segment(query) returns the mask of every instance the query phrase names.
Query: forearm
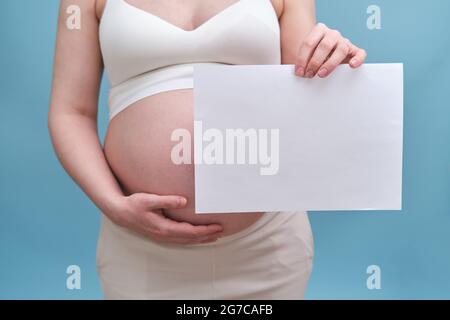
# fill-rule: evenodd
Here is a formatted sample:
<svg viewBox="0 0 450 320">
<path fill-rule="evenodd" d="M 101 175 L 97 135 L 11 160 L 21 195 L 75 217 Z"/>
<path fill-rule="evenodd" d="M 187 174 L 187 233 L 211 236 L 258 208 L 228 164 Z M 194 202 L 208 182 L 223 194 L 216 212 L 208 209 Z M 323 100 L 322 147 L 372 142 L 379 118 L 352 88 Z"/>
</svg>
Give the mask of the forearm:
<svg viewBox="0 0 450 320">
<path fill-rule="evenodd" d="M 49 115 L 49 129 L 55 151 L 59 160 L 64 168 L 71 177 L 102 212 L 109 216 L 113 215 L 113 213 L 123 197 L 123 193 L 106 160 L 98 135 L 96 121 L 89 117 L 81 114 L 59 113 L 51 113 Z"/>
</svg>

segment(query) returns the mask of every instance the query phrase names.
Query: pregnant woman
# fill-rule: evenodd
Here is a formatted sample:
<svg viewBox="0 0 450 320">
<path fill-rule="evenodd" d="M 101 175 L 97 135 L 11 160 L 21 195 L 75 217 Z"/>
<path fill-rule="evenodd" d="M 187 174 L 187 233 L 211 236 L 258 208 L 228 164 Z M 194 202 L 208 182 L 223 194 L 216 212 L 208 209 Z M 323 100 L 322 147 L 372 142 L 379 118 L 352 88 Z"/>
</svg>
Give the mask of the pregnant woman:
<svg viewBox="0 0 450 320">
<path fill-rule="evenodd" d="M 193 132 L 193 71 L 196 65 L 204 63 L 225 64 L 293 64 L 293 76 L 310 78 L 327 76 L 342 62 L 356 69 L 365 61 L 366 53 L 336 31 L 315 22 L 315 6 L 312 0 L 62 0 L 57 39 L 52 93 L 49 117 L 49 128 L 56 153 L 67 172 L 103 213 L 97 252 L 97 265 L 105 299 L 302 299 L 312 269 L 313 239 L 306 212 L 255 212 L 247 213 L 195 214 L 194 191 L 194 169 L 192 165 L 176 165 L 171 161 L 172 131 L 182 128 Z M 103 147 L 97 133 L 97 110 L 99 89 L 104 67 L 111 85 L 109 96 L 110 121 Z"/>
</svg>

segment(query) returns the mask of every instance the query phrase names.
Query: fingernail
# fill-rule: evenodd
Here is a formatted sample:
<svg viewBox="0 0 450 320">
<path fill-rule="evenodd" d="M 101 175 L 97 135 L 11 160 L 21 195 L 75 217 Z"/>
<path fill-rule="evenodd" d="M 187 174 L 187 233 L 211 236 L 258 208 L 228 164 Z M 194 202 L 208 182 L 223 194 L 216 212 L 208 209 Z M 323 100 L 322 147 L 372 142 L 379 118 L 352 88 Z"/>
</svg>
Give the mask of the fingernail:
<svg viewBox="0 0 450 320">
<path fill-rule="evenodd" d="M 306 75 L 307 78 L 313 78 L 314 74 L 314 72 L 310 70 L 310 71 L 307 72 Z"/>
<path fill-rule="evenodd" d="M 185 198 L 179 198 L 178 200 L 178 204 L 181 206 L 185 205 L 187 201 L 186 200 Z"/>
<path fill-rule="evenodd" d="M 320 77 L 324 77 L 328 74 L 328 70 L 325 68 L 321 68 L 318 73 L 318 74 Z"/>
<path fill-rule="evenodd" d="M 356 58 L 354 58 L 350 61 L 351 65 L 355 66 L 353 65 L 355 65 L 359 62 L 358 61 Z"/>
<path fill-rule="evenodd" d="M 305 76 L 304 75 L 304 68 L 302 67 L 298 67 L 296 70 L 296 74 L 301 77 Z"/>
</svg>

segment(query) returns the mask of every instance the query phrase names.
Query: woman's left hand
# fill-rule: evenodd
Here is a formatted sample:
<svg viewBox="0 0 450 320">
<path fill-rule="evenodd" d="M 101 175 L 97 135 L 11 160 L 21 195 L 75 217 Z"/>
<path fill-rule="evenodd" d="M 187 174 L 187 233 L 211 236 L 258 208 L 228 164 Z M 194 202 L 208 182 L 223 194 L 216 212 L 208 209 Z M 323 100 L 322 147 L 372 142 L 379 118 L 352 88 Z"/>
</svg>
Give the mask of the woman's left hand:
<svg viewBox="0 0 450 320">
<path fill-rule="evenodd" d="M 322 23 L 318 23 L 313 29 L 303 42 L 300 47 L 295 66 L 295 74 L 301 77 L 312 78 L 316 75 L 322 78 L 328 76 L 339 65 L 343 63 L 348 63 L 352 68 L 356 68 L 362 65 L 366 59 L 367 55 L 365 50 L 357 47 L 344 37 L 336 30 L 330 29 Z"/>
</svg>

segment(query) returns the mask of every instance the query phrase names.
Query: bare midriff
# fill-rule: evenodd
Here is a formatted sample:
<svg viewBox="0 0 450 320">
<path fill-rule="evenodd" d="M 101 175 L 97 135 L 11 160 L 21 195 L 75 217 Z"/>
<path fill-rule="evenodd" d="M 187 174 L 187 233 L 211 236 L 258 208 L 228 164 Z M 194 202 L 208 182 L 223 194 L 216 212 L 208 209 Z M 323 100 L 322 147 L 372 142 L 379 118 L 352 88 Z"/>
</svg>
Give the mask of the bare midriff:
<svg viewBox="0 0 450 320">
<path fill-rule="evenodd" d="M 193 89 L 182 89 L 156 94 L 135 102 L 117 115 L 110 122 L 105 140 L 104 149 L 107 160 L 120 185 L 126 195 L 141 192 L 160 195 L 177 195 L 184 196 L 188 201 L 186 206 L 182 209 L 168 209 L 163 212 L 167 217 L 180 222 L 186 222 L 196 225 L 216 223 L 221 224 L 224 229 L 223 235 L 229 235 L 240 231 L 250 226 L 264 214 L 255 212 L 249 213 L 223 213 L 195 214 L 194 164 L 174 164 L 171 158 L 172 148 L 178 143 L 171 140 L 172 131 L 182 128 L 188 130 L 193 138 Z"/>
</svg>

